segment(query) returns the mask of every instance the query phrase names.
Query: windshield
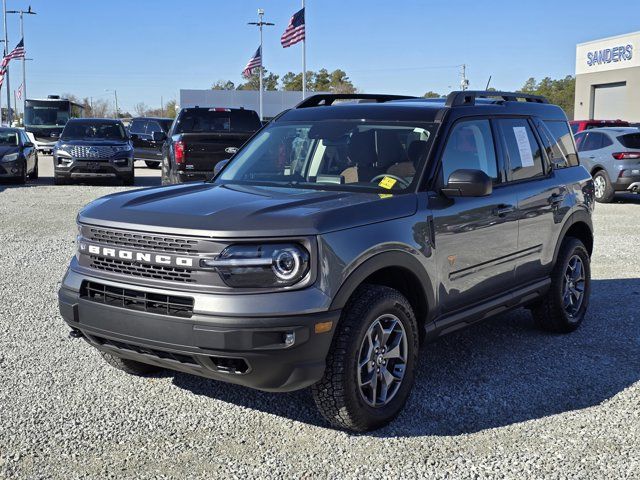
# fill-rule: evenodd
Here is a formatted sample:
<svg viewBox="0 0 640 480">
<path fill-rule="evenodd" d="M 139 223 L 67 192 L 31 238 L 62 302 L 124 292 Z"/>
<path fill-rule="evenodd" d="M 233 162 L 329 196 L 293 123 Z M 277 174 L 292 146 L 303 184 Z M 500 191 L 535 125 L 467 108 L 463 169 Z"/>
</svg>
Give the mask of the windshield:
<svg viewBox="0 0 640 480">
<path fill-rule="evenodd" d="M 0 130 L 0 146 L 16 146 L 19 144 L 18 140 L 18 136 L 17 132 L 9 130 Z"/>
<path fill-rule="evenodd" d="M 222 183 L 269 184 L 306 188 L 321 188 L 386 192 L 405 190 L 412 185 L 426 158 L 436 127 L 433 123 L 413 124 L 336 120 L 305 123 L 276 122 L 259 133 L 245 148 L 243 148 L 215 181 Z"/>
<path fill-rule="evenodd" d="M 27 105 L 25 109 L 25 125 L 34 126 L 64 126 L 70 118 L 68 103 L 66 106 L 50 105 Z"/>
<path fill-rule="evenodd" d="M 175 133 L 199 133 L 218 132 L 222 133 L 227 132 L 252 132 L 258 130 L 261 126 L 258 116 L 254 111 L 250 110 L 214 109 L 197 108 L 185 110 L 181 113 L 177 122 Z"/>
<path fill-rule="evenodd" d="M 67 140 L 99 139 L 102 140 L 126 140 L 127 136 L 121 123 L 112 122 L 108 123 L 104 122 L 98 123 L 72 121 L 66 125 L 60 139 Z"/>
</svg>

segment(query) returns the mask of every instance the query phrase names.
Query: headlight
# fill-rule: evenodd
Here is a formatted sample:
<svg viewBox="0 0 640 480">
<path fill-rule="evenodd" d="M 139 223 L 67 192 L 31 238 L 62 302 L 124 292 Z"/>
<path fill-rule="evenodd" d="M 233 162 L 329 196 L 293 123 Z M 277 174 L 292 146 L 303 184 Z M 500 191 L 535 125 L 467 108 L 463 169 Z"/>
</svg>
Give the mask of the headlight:
<svg viewBox="0 0 640 480">
<path fill-rule="evenodd" d="M 232 287 L 255 288 L 282 287 L 290 286 L 295 284 L 305 277 L 309 270 L 309 254 L 305 248 L 296 244 L 264 244 L 260 245 L 233 245 L 228 247 L 215 259 L 201 259 L 201 266 L 215 268 L 225 283 Z"/>
<path fill-rule="evenodd" d="M 7 154 L 2 157 L 2 161 L 8 162 L 15 161 L 18 159 L 19 154 L 18 152 L 14 152 L 14 153 Z"/>
<path fill-rule="evenodd" d="M 112 147 L 114 152 L 116 153 L 121 152 L 128 152 L 132 150 L 131 146 L 129 145 L 126 145 L 122 146 L 114 146 Z"/>
</svg>

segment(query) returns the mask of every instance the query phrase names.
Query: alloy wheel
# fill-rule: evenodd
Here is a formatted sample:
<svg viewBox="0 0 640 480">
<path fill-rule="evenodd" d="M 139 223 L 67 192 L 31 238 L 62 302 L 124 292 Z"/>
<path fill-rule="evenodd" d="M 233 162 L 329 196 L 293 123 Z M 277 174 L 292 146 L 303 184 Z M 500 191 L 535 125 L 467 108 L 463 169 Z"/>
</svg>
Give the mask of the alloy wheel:
<svg viewBox="0 0 640 480">
<path fill-rule="evenodd" d="M 402 383 L 406 369 L 408 348 L 406 331 L 400 319 L 392 314 L 384 314 L 379 317 L 370 325 L 361 343 L 358 360 L 358 385 L 361 396 L 368 405 L 376 408 L 386 406 L 397 393 Z"/>
<path fill-rule="evenodd" d="M 573 255 L 570 259 L 566 268 L 564 277 L 562 294 L 563 298 L 563 307 L 568 315 L 573 318 L 579 311 L 584 299 L 585 283 L 586 283 L 585 270 L 582 258 L 577 255 Z"/>
<path fill-rule="evenodd" d="M 602 198 L 604 195 L 606 187 L 606 182 L 604 178 L 602 176 L 598 175 L 599 176 L 596 176 L 594 180 L 595 194 L 597 198 Z"/>
</svg>

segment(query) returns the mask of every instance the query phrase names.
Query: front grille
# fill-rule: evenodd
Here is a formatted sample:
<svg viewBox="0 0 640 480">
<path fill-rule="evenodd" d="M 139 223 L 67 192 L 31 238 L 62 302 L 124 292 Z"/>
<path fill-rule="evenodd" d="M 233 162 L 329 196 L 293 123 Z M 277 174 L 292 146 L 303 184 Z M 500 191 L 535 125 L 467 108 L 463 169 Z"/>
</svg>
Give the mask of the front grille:
<svg viewBox="0 0 640 480">
<path fill-rule="evenodd" d="M 182 268 L 147 264 L 138 262 L 99 257 L 94 255 L 89 255 L 90 267 L 95 269 L 119 274 L 130 275 L 144 278 L 173 281 L 188 283 L 196 282 L 192 276 L 192 271 Z"/>
<path fill-rule="evenodd" d="M 119 350 L 129 351 L 141 354 L 153 356 L 162 359 L 175 361 L 184 364 L 200 367 L 200 366 L 193 357 L 186 355 L 159 350 L 145 347 L 96 336 L 92 335 L 89 337 L 100 345 L 110 347 Z"/>
<path fill-rule="evenodd" d="M 99 243 L 107 244 L 113 246 L 130 247 L 148 251 L 158 251 L 170 253 L 197 254 L 197 242 L 196 240 L 141 233 L 98 228 L 91 227 L 87 229 L 88 239 Z"/>
<path fill-rule="evenodd" d="M 108 146 L 79 146 L 76 145 L 68 147 L 67 152 L 75 158 L 84 159 L 107 159 L 113 157 L 116 152 L 114 147 Z"/>
<path fill-rule="evenodd" d="M 190 318 L 193 314 L 193 298 L 153 293 L 112 286 L 90 281 L 84 281 L 81 287 L 80 297 L 90 301 L 127 309 L 163 315 L 187 318 Z"/>
</svg>

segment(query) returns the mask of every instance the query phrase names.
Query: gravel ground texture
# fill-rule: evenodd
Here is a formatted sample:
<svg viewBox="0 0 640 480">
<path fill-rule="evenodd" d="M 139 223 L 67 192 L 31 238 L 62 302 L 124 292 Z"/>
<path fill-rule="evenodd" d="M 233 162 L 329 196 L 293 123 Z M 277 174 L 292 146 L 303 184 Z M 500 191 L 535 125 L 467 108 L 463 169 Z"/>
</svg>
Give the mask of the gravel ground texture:
<svg viewBox="0 0 640 480">
<path fill-rule="evenodd" d="M 52 186 L 50 156 L 41 160 L 41 179 L 24 187 L 0 185 L 0 478 L 358 478 L 575 478 L 579 479 L 640 478 L 640 197 L 622 196 L 613 204 L 597 206 L 595 215 L 596 243 L 592 266 L 593 289 L 588 316 L 579 331 L 569 335 L 552 335 L 537 331 L 527 310 L 517 310 L 428 344 L 422 349 L 415 387 L 404 412 L 390 426 L 369 434 L 355 435 L 328 428 L 316 411 L 308 390 L 287 394 L 269 394 L 170 371 L 147 379 L 130 376 L 107 365 L 84 341 L 71 339 L 57 309 L 57 288 L 74 249 L 76 211 L 98 196 L 125 189 L 106 185 Z M 138 168 L 138 184 L 145 186 L 159 184 L 158 171 Z"/>
</svg>

